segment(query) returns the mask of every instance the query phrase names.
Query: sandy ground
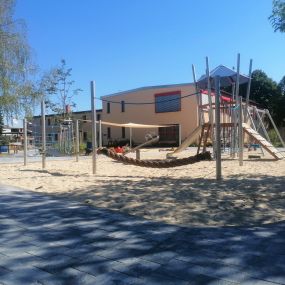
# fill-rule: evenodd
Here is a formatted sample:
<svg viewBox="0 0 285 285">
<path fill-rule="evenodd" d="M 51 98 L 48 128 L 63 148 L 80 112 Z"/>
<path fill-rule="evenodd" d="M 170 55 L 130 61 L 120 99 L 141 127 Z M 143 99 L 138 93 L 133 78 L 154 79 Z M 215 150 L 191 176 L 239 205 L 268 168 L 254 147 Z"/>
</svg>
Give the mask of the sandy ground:
<svg viewBox="0 0 285 285">
<path fill-rule="evenodd" d="M 285 159 L 277 161 L 270 159 L 270 156 L 266 156 L 260 160 L 248 160 L 246 152 L 244 166 L 240 167 L 237 160 L 224 160 L 222 164 L 223 179 L 220 183 L 215 181 L 215 161 L 203 161 L 195 164 L 167 169 L 157 169 L 145 168 L 119 163 L 101 155 L 97 158 L 97 175 L 92 175 L 92 164 L 91 157 L 81 157 L 79 162 L 69 160 L 55 161 L 47 161 L 47 170 L 41 170 L 41 162 L 32 162 L 26 167 L 19 163 L 9 164 L 0 164 L 0 183 L 29 189 L 33 191 L 71 198 L 87 204 L 111 209 L 154 220 L 187 226 L 217 226 L 258 225 L 285 220 Z M 141 153 L 141 159 L 149 159 L 165 158 L 167 152 L 156 149 L 143 149 Z M 186 150 L 179 156 L 188 157 L 192 151 Z"/>
</svg>

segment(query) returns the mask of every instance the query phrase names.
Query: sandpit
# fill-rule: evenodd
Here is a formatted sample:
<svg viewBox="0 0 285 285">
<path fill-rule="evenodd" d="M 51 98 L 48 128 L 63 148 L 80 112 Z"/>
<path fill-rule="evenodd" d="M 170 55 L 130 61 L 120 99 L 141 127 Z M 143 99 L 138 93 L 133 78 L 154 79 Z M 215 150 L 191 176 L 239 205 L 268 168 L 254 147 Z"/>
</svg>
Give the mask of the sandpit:
<svg viewBox="0 0 285 285">
<path fill-rule="evenodd" d="M 47 170 L 41 170 L 41 162 L 31 162 L 26 167 L 21 164 L 1 164 L 0 175 L 1 184 L 11 185 L 51 195 L 71 198 L 94 207 L 102 207 L 158 221 L 185 226 L 238 226 L 259 225 L 278 222 L 285 219 L 285 159 L 277 161 L 273 160 L 266 156 L 260 160 L 253 160 L 245 159 L 244 166 L 240 167 L 237 160 L 222 160 L 223 181 L 215 182 L 215 161 L 203 161 L 195 164 L 165 169 L 154 169 L 122 164 L 100 155 L 97 161 L 97 174 L 92 176 L 92 166 L 91 157 L 80 157 L 79 163 L 74 160 L 47 161 Z M 145 149 L 141 151 L 141 159 L 154 159 L 165 158 L 166 152 L 155 149 Z M 186 157 L 193 154 L 193 150 L 185 150 L 180 157 Z"/>
</svg>

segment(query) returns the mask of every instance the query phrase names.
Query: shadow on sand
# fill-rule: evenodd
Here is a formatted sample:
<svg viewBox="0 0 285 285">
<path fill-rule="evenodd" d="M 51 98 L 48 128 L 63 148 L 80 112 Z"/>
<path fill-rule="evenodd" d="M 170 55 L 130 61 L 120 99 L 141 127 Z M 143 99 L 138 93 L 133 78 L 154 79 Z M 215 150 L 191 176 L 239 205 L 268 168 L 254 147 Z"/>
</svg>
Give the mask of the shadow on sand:
<svg viewBox="0 0 285 285">
<path fill-rule="evenodd" d="M 83 273 L 96 280 L 95 284 L 230 284 L 228 280 L 240 284 L 269 284 L 263 280 L 285 284 L 285 247 L 284 243 L 285 231 L 284 222 L 256 227 L 210 227 L 206 225 L 199 227 L 181 227 L 150 221 L 109 210 L 81 205 L 69 199 L 35 193 L 10 187 L 0 186 L 0 214 L 1 218 L 0 231 L 0 280 L 5 283 L 11 277 L 15 284 L 32 284 L 33 277 L 44 284 L 59 284 L 80 284 Z M 213 207 L 230 203 L 225 196 L 224 202 L 219 201 L 218 189 L 234 191 L 243 187 L 251 189 L 252 184 L 234 177 L 218 184 L 210 180 L 193 180 L 184 179 L 177 181 L 167 178 L 128 183 L 113 180 L 109 187 L 103 184 L 101 189 L 112 200 L 111 193 L 120 187 L 135 187 L 139 190 L 138 195 L 147 205 L 148 195 L 143 193 L 146 187 L 153 187 L 156 194 L 152 199 L 162 202 L 172 197 L 170 189 L 188 191 L 192 193 L 187 199 L 204 203 L 203 189 L 211 189 L 211 201 Z M 272 193 L 276 196 L 284 184 L 284 179 L 276 179 L 264 176 L 261 181 L 254 177 L 254 191 L 257 191 L 255 197 L 266 191 L 266 187 L 271 186 L 275 189 Z M 246 222 L 247 216 L 251 223 L 258 223 L 263 221 L 254 218 L 252 209 L 245 209 L 240 218 Z M 232 221 L 225 210 L 218 218 L 226 223 Z M 192 213 L 198 220 L 203 221 L 202 209 L 200 213 Z M 126 205 L 132 201 L 134 197 L 125 200 Z M 86 195 L 93 189 L 86 189 Z M 179 200 L 184 197 L 181 191 Z"/>
<path fill-rule="evenodd" d="M 232 176 L 220 182 L 212 179 L 200 178 L 196 179 L 182 178 L 178 179 L 167 177 L 154 178 L 148 179 L 139 177 L 135 181 L 127 176 L 125 177 L 106 176 L 106 180 L 101 176 L 99 182 L 87 188 L 79 188 L 62 195 L 68 197 L 97 206 L 121 211 L 130 214 L 144 217 L 149 219 L 190 226 L 239 226 L 258 225 L 280 221 L 285 218 L 285 177 L 261 176 L 247 176 L 247 179 L 241 179 L 237 176 Z"/>
</svg>

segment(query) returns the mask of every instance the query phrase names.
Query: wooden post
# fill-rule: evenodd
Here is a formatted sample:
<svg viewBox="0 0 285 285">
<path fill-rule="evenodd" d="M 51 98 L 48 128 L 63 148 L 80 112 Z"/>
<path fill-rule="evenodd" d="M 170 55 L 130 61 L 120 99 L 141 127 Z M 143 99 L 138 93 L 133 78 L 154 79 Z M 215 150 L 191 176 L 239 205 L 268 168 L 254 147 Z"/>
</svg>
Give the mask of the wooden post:
<svg viewBox="0 0 285 285">
<path fill-rule="evenodd" d="M 96 104 L 95 85 L 95 81 L 91 81 L 91 102 L 92 120 L 92 173 L 95 174 L 96 174 L 96 164 L 97 146 L 97 140 L 96 121 Z"/>
<path fill-rule="evenodd" d="M 182 127 L 180 123 L 179 126 L 179 147 L 181 145 L 182 141 L 182 132 L 181 134 L 182 130 Z"/>
<path fill-rule="evenodd" d="M 214 153 L 215 151 L 215 145 L 214 130 L 214 126 L 213 109 L 212 103 L 211 88 L 210 72 L 209 65 L 209 61 L 207 56 L 206 59 L 206 66 L 207 84 L 208 95 L 209 111 L 209 121 L 211 128 L 211 136 L 213 147 Z"/>
<path fill-rule="evenodd" d="M 220 78 L 221 77 L 217 76 L 215 78 L 215 123 L 216 129 L 215 127 L 216 133 L 215 132 L 216 144 L 216 180 L 221 180 L 222 178 L 221 158 L 221 134 L 220 115 Z"/>
<path fill-rule="evenodd" d="M 242 103 L 242 96 L 239 96 L 239 121 L 238 125 L 239 129 L 238 135 L 239 133 L 239 165 L 242 166 L 243 166 L 243 125 L 242 127 L 243 120 Z"/>
<path fill-rule="evenodd" d="M 265 111 L 271 122 L 278 137 L 280 141 L 284 148 L 285 148 L 285 144 L 282 138 L 276 125 L 268 109 L 265 110 Z"/>
<path fill-rule="evenodd" d="M 246 98 L 246 103 L 245 110 L 247 110 L 249 105 L 249 100 L 250 92 L 251 84 L 252 68 L 252 59 L 250 59 L 249 72 L 249 79 L 247 87 Z M 247 111 L 245 111 L 244 118 L 244 122 L 247 123 Z"/>
<path fill-rule="evenodd" d="M 237 59 L 237 70 L 235 88 L 235 101 L 236 105 L 235 105 L 237 108 L 239 97 L 239 90 L 240 72 L 240 55 L 238 52 Z M 237 111 L 238 110 L 234 109 L 234 158 L 237 152 L 238 144 L 237 133 L 238 135 L 237 115 Z"/>
<path fill-rule="evenodd" d="M 235 94 L 235 83 L 233 83 L 232 86 L 232 103 L 230 109 L 230 121 L 232 124 L 231 130 L 231 134 L 230 149 L 231 147 L 230 153 L 232 158 L 236 157 L 235 156 L 235 132 L 236 134 L 235 125 L 235 112 L 233 108 L 234 108 Z"/>
<path fill-rule="evenodd" d="M 46 167 L 46 132 L 45 115 L 45 102 L 46 101 L 42 100 L 41 105 L 41 110 L 42 128 L 42 169 L 45 169 Z"/>
<path fill-rule="evenodd" d="M 201 95 L 197 93 L 199 92 L 198 87 L 196 80 L 196 76 L 195 69 L 194 65 L 192 64 L 193 81 L 194 81 L 196 96 L 198 112 L 198 125 L 201 126 L 202 126 L 203 122 L 203 119 L 201 109 L 201 104 L 202 106 L 201 99 Z"/>
<path fill-rule="evenodd" d="M 76 145 L 75 149 L 76 155 L 76 162 L 80 161 L 79 160 L 79 143 L 80 145 L 79 140 L 79 121 L 77 118 L 75 126 L 76 138 Z"/>
<path fill-rule="evenodd" d="M 139 160 L 140 160 L 140 149 L 137 149 L 136 152 L 136 159 Z"/>
<path fill-rule="evenodd" d="M 102 140 L 102 122 L 103 121 L 99 120 L 99 147 L 102 148 L 102 143 L 103 145 Z"/>
<path fill-rule="evenodd" d="M 259 121 L 260 125 L 267 140 L 271 143 L 271 141 L 267 131 L 263 123 L 262 118 L 261 118 L 259 113 L 257 107 L 254 107 L 255 112 Z M 258 127 L 257 130 L 258 132 Z"/>
<path fill-rule="evenodd" d="M 130 141 L 130 148 L 132 148 L 132 129 L 131 126 L 129 130 L 130 134 L 130 139 L 129 137 Z"/>
<path fill-rule="evenodd" d="M 28 165 L 27 164 L 27 121 L 25 117 L 23 120 L 23 132 L 24 138 L 23 136 L 24 142 L 23 140 L 24 156 L 24 166 Z"/>
</svg>

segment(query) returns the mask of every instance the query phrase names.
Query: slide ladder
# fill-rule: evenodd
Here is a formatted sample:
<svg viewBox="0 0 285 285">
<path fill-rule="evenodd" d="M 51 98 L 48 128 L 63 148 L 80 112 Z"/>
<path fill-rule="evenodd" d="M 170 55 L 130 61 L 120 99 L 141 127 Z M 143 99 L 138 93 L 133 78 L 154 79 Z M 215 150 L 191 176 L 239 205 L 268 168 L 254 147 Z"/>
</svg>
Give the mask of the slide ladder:
<svg viewBox="0 0 285 285">
<path fill-rule="evenodd" d="M 267 140 L 263 137 L 256 131 L 249 126 L 248 124 L 244 123 L 242 124 L 244 132 L 246 133 L 257 142 L 269 153 L 276 159 L 283 159 L 284 157 L 280 151 L 276 148 Z"/>
</svg>

